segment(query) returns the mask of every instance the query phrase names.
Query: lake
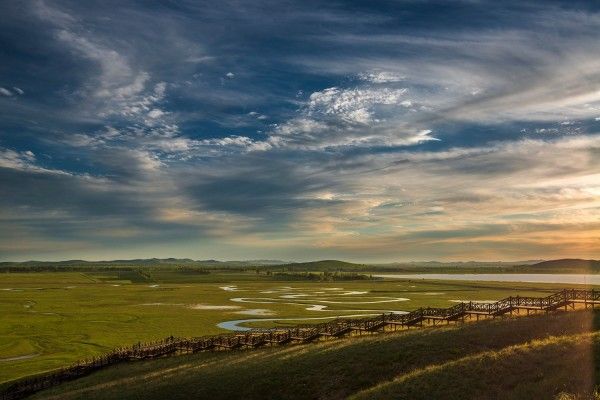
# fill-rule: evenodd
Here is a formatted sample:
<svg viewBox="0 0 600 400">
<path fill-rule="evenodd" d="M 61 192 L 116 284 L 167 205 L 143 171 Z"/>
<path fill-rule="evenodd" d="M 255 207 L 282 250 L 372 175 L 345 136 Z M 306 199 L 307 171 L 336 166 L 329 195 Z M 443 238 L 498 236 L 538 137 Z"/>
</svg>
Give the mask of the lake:
<svg viewBox="0 0 600 400">
<path fill-rule="evenodd" d="M 500 273 L 496 274 L 433 274 L 374 274 L 375 277 L 399 279 L 406 279 L 449 280 L 478 281 L 515 282 L 546 283 L 583 284 L 600 285 L 600 274 L 530 274 L 504 274 Z"/>
</svg>

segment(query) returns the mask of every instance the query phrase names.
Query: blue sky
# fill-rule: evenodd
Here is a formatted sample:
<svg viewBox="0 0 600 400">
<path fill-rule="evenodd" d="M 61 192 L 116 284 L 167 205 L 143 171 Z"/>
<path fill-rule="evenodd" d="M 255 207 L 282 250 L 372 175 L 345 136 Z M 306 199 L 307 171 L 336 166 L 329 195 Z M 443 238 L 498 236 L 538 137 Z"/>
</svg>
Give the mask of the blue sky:
<svg viewBox="0 0 600 400">
<path fill-rule="evenodd" d="M 395 1 L 384 2 L 188 1 L 45 1 L 2 2 L 0 11 L 0 260 L 167 257 L 303 260 L 333 258 L 361 261 L 443 260 L 505 260 L 564 257 L 600 257 L 600 8 L 597 2 Z"/>
</svg>

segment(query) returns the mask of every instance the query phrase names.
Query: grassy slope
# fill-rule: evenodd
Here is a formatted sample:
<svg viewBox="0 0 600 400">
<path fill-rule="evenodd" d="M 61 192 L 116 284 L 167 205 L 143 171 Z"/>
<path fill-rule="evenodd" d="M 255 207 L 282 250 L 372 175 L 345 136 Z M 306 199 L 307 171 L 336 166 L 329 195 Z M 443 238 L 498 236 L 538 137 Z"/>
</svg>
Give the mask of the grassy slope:
<svg viewBox="0 0 600 400">
<path fill-rule="evenodd" d="M 431 398 L 460 399 L 466 398 L 481 399 L 489 398 L 518 399 L 550 398 L 562 393 L 576 392 L 589 393 L 593 392 L 596 369 L 593 349 L 599 345 L 600 337 L 597 333 L 548 338 L 512 346 L 496 351 L 489 351 L 422 368 L 400 376 L 392 381 L 379 384 L 351 397 L 355 399 L 387 399 L 392 398 L 425 399 Z"/>
<path fill-rule="evenodd" d="M 600 352 L 598 333 L 594 333 L 598 326 L 598 317 L 586 312 L 571 312 L 557 315 L 490 321 L 466 325 L 329 341 L 311 345 L 278 347 L 254 351 L 207 353 L 116 366 L 39 394 L 34 398 L 87 399 L 119 398 L 124 399 L 176 399 L 199 398 L 224 399 L 238 398 L 251 399 L 277 398 L 296 399 L 319 398 L 397 398 L 401 399 L 438 398 L 450 399 L 517 398 L 553 398 L 559 393 L 592 390 L 598 366 L 593 360 Z"/>
</svg>

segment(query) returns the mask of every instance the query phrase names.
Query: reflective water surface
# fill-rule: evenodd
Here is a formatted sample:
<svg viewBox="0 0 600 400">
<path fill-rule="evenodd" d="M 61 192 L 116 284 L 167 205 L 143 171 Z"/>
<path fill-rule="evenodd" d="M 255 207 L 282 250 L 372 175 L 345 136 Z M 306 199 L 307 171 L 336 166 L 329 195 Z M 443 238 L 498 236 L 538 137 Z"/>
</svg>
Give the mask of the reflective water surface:
<svg viewBox="0 0 600 400">
<path fill-rule="evenodd" d="M 506 274 L 501 273 L 495 274 L 433 274 L 373 274 L 377 277 L 400 279 L 407 279 L 450 280 L 481 281 L 514 282 L 549 283 L 586 284 L 600 285 L 600 275 L 590 274 L 516 274 L 512 273 Z"/>
</svg>

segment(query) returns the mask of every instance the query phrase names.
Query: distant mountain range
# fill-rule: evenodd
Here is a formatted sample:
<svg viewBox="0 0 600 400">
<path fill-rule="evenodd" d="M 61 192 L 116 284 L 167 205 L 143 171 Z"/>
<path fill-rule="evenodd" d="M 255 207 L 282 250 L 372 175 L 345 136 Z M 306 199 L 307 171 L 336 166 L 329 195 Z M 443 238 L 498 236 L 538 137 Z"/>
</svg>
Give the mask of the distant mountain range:
<svg viewBox="0 0 600 400">
<path fill-rule="evenodd" d="M 252 266 L 275 265 L 285 264 L 287 261 L 277 260 L 252 260 L 234 261 L 202 260 L 195 260 L 187 258 L 166 258 L 162 259 L 156 258 L 148 259 L 134 259 L 93 261 L 83 260 L 43 261 L 7 262 L 0 262 L 0 267 L 5 266 L 21 266 L 19 267 L 33 266 L 37 267 L 42 266 L 132 266 L 149 266 L 172 265 L 178 265 L 216 267 L 220 266 L 227 267 L 241 267 Z"/>
<path fill-rule="evenodd" d="M 242 260 L 238 261 L 200 260 L 169 258 L 162 259 L 156 258 L 142 259 L 99 261 L 73 260 L 51 261 L 0 262 L 0 267 L 37 268 L 49 267 L 53 269 L 58 269 L 62 267 L 75 267 L 79 268 L 92 267 L 166 267 L 173 266 L 219 268 L 250 268 L 257 267 L 274 270 L 301 271 L 374 271 L 425 272 L 556 272 L 575 272 L 579 273 L 600 271 L 600 260 L 572 259 L 562 259 L 542 261 L 538 260 L 511 262 L 479 262 L 475 261 L 459 262 L 440 262 L 434 261 L 379 264 L 367 264 L 353 263 L 337 260 L 323 260 L 307 262 L 289 262 L 278 260 Z"/>
</svg>

